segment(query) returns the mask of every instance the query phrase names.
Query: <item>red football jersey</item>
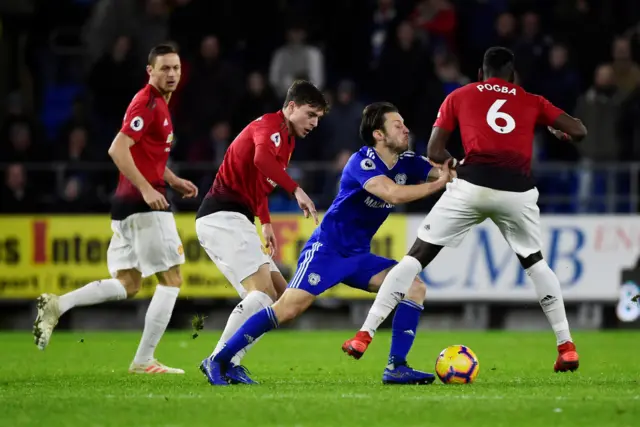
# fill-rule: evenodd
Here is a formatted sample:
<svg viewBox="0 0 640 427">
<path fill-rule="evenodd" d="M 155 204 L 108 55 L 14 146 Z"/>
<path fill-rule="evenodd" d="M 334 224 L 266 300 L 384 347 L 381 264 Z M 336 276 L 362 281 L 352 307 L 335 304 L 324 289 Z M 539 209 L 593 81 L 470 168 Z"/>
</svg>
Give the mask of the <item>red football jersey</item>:
<svg viewBox="0 0 640 427">
<path fill-rule="evenodd" d="M 297 187 L 296 182 L 285 172 L 295 146 L 295 137 L 289 133 L 284 114 L 280 112 L 267 114 L 257 119 L 244 128 L 227 149 L 223 161 L 198 213 L 198 218 L 219 210 L 234 210 L 234 208 L 224 208 L 233 204 L 242 205 L 241 211 L 259 217 L 262 224 L 270 223 L 267 197 L 278 184 L 291 194 Z"/>
<path fill-rule="evenodd" d="M 131 138 L 136 142 L 130 149 L 135 164 L 139 171 L 154 188 L 164 194 L 166 193 L 166 184 L 164 180 L 164 174 L 173 141 L 173 127 L 167 103 L 159 91 L 153 86 L 148 84 L 135 95 L 127 109 L 120 132 Z M 152 210 L 144 203 L 140 191 L 120 172 L 111 215 L 116 219 L 122 219 L 132 213 Z"/>
<path fill-rule="evenodd" d="M 484 82 L 472 83 L 456 90 L 447 97 L 441 106 L 434 126 L 453 131 L 457 125 L 460 129 L 465 155 L 463 165 L 479 164 L 518 171 L 528 176 L 530 172 L 535 125 L 551 126 L 563 112 L 543 97 L 528 93 L 521 87 L 498 78 L 491 78 Z"/>
</svg>

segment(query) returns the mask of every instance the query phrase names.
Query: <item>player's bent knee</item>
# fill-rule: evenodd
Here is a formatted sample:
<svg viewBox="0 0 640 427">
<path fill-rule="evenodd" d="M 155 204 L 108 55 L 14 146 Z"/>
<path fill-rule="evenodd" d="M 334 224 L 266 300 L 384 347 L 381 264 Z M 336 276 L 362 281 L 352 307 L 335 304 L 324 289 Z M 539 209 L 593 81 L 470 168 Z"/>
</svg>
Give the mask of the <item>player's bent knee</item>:
<svg viewBox="0 0 640 427">
<path fill-rule="evenodd" d="M 523 268 L 526 270 L 528 269 L 537 263 L 543 260 L 543 257 L 540 251 L 539 251 L 535 253 L 528 256 L 528 257 L 524 258 L 519 255 L 518 254 L 518 258 Z"/>
<path fill-rule="evenodd" d="M 123 270 L 116 273 L 116 279 L 119 280 L 125 289 L 127 294 L 127 298 L 133 298 L 139 291 L 141 287 L 142 283 L 142 278 L 141 273 L 136 270 Z"/>
<path fill-rule="evenodd" d="M 157 273 L 157 277 L 160 284 L 167 286 L 174 287 L 181 287 L 183 279 L 182 278 L 181 271 L 179 266 L 173 266 L 168 270 L 164 272 Z"/>
<path fill-rule="evenodd" d="M 315 300 L 315 296 L 305 291 L 298 289 L 292 289 L 290 288 L 285 291 L 280 299 L 273 305 L 273 309 L 280 324 L 294 319 L 304 312 L 313 302 Z"/>
<path fill-rule="evenodd" d="M 415 241 L 408 254 L 408 255 L 418 260 L 424 268 L 435 258 L 443 247 L 439 245 L 435 245 L 422 240 L 417 237 Z"/>
<path fill-rule="evenodd" d="M 416 277 L 413 282 L 407 294 L 406 298 L 412 301 L 422 305 L 426 297 L 427 285 Z"/>
<path fill-rule="evenodd" d="M 257 271 L 244 279 L 241 284 L 247 293 L 254 291 L 262 292 L 268 295 L 274 301 L 279 298 L 274 286 L 270 270 L 269 264 L 264 264 L 259 267 Z"/>
</svg>

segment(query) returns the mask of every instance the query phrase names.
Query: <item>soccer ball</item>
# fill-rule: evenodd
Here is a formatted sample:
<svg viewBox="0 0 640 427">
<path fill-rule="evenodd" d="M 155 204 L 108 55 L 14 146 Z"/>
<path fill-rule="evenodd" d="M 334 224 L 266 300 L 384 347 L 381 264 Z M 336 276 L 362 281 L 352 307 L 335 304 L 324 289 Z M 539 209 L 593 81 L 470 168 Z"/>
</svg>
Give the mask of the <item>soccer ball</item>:
<svg viewBox="0 0 640 427">
<path fill-rule="evenodd" d="M 454 345 L 448 347 L 441 352 L 437 359 L 435 369 L 438 376 L 443 383 L 448 384 L 465 384 L 473 382 L 477 376 L 479 371 L 479 362 L 473 351 L 468 347 L 461 345 Z"/>
</svg>

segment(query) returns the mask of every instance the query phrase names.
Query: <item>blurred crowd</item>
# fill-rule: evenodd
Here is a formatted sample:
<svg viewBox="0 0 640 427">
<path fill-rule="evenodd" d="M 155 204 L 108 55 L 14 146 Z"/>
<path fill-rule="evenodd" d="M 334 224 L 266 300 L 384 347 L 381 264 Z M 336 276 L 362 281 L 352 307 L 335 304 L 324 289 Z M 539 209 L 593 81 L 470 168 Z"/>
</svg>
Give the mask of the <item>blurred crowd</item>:
<svg viewBox="0 0 640 427">
<path fill-rule="evenodd" d="M 351 154 L 361 146 L 357 131 L 364 104 L 378 99 L 396 103 L 411 131 L 412 148 L 423 153 L 438 107 L 448 93 L 476 78 L 484 49 L 495 44 L 512 48 L 517 56 L 518 82 L 528 90 L 540 94 L 586 123 L 590 135 L 578 146 L 555 141 L 542 128 L 535 142 L 536 171 L 544 212 L 571 212 L 636 211 L 628 196 L 637 193 L 637 172 L 628 165 L 640 161 L 640 34 L 640 1 L 634 0 L 178 0 L 59 0 L 51 3 L 34 0 L 3 0 L 0 4 L 0 94 L 3 101 L 0 129 L 1 212 L 105 212 L 117 180 L 115 171 L 106 154 L 132 96 L 146 81 L 146 55 L 151 46 L 168 40 L 178 45 L 183 63 L 182 82 L 170 105 L 177 139 L 170 159 L 178 173 L 194 181 L 205 193 L 229 144 L 245 124 L 264 113 L 279 109 L 288 85 L 296 78 L 307 78 L 327 93 L 333 109 L 309 137 L 297 143 L 291 173 L 324 209 L 335 195 L 341 170 Z M 273 212 L 296 209 L 287 195 L 277 194 L 270 200 Z M 462 158 L 459 136 L 455 137 L 450 151 Z M 410 205 L 412 211 L 428 209 L 431 200 Z M 196 209 L 198 201 L 177 203 L 178 209 Z"/>
</svg>

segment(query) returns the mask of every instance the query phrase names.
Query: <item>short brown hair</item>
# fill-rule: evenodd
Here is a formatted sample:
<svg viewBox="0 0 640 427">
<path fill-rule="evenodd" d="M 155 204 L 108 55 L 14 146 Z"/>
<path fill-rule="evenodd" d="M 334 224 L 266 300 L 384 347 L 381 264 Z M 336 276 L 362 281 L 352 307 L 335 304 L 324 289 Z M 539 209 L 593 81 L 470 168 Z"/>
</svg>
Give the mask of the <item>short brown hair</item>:
<svg viewBox="0 0 640 427">
<path fill-rule="evenodd" d="M 297 106 L 308 105 L 315 109 L 321 110 L 325 113 L 327 113 L 329 109 L 329 104 L 321 91 L 314 85 L 310 82 L 305 80 L 296 80 L 289 88 L 284 103 L 285 108 L 292 100 Z"/>
<path fill-rule="evenodd" d="M 156 61 L 157 57 L 166 55 L 171 54 L 178 54 L 178 50 L 175 45 L 168 43 L 157 45 L 150 50 L 148 56 L 148 65 L 154 66 Z"/>
<path fill-rule="evenodd" d="M 372 133 L 376 130 L 384 130 L 385 116 L 386 113 L 396 113 L 399 111 L 396 106 L 388 102 L 378 102 L 367 105 L 363 111 L 362 116 L 359 133 L 360 133 L 360 138 L 364 141 L 367 146 L 375 146 L 375 140 Z"/>
</svg>

